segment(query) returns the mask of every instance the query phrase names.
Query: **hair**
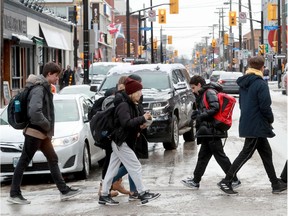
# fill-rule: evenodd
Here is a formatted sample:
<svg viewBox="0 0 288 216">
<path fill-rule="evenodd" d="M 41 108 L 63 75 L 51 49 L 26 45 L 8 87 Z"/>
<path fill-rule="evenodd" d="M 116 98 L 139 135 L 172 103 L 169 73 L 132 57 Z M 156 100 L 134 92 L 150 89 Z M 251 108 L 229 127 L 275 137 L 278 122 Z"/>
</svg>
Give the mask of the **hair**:
<svg viewBox="0 0 288 216">
<path fill-rule="evenodd" d="M 251 57 L 249 60 L 249 67 L 259 70 L 264 66 L 265 61 L 264 57 L 260 56 L 253 56 L 255 57 Z"/>
<path fill-rule="evenodd" d="M 142 82 L 142 78 L 138 75 L 136 74 L 132 74 L 128 76 L 128 77 L 141 83 Z"/>
<path fill-rule="evenodd" d="M 123 84 L 125 85 L 125 82 L 128 77 L 126 76 L 121 76 L 118 81 L 118 85 Z"/>
<path fill-rule="evenodd" d="M 43 71 L 42 73 L 44 77 L 48 77 L 47 76 L 50 71 L 51 74 L 55 74 L 55 73 L 59 74 L 61 72 L 61 68 L 56 63 L 52 62 L 47 62 L 44 66 Z"/>
<path fill-rule="evenodd" d="M 194 85 L 198 85 L 200 82 L 201 86 L 202 86 L 206 84 L 206 82 L 204 78 L 198 75 L 195 75 L 191 78 L 189 83 L 192 85 L 193 84 Z"/>
</svg>

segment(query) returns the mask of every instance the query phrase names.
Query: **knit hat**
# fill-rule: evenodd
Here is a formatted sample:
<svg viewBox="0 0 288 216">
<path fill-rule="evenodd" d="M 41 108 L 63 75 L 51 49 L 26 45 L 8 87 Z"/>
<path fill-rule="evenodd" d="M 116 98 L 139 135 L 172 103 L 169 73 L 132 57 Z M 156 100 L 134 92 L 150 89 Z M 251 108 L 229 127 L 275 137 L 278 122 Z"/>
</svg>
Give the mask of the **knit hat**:
<svg viewBox="0 0 288 216">
<path fill-rule="evenodd" d="M 132 94 L 142 89 L 143 88 L 141 83 L 130 78 L 127 78 L 125 84 L 125 90 L 128 95 Z"/>
</svg>

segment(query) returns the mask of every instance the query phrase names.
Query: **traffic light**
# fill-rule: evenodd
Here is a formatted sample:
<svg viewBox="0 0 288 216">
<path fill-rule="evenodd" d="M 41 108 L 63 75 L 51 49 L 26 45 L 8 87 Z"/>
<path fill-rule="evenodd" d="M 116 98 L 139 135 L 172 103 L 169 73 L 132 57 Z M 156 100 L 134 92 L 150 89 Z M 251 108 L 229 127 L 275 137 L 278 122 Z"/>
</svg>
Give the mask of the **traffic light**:
<svg viewBox="0 0 288 216">
<path fill-rule="evenodd" d="M 172 44 L 172 36 L 168 36 L 168 44 Z"/>
<path fill-rule="evenodd" d="M 74 5 L 74 9 L 75 19 L 75 23 L 77 23 L 79 21 L 80 17 L 80 11 L 81 7 L 79 6 Z"/>
<path fill-rule="evenodd" d="M 179 12 L 179 0 L 170 0 L 170 14 L 178 14 Z"/>
<path fill-rule="evenodd" d="M 236 11 L 229 11 L 229 26 L 236 26 Z"/>
<path fill-rule="evenodd" d="M 174 50 L 174 57 L 177 57 L 178 55 L 178 50 Z"/>
<path fill-rule="evenodd" d="M 154 38 L 153 43 L 153 49 L 156 50 L 157 50 L 157 46 L 158 48 L 157 43 L 157 39 L 155 40 Z"/>
<path fill-rule="evenodd" d="M 278 52 L 278 41 L 272 41 L 273 47 L 272 46 L 274 53 L 276 53 Z"/>
<path fill-rule="evenodd" d="M 265 46 L 266 45 L 263 44 L 259 45 L 258 55 L 259 54 L 260 55 L 264 55 L 265 51 Z"/>
<path fill-rule="evenodd" d="M 268 4 L 268 9 L 267 7 L 268 17 L 268 21 L 278 20 L 277 19 L 277 11 L 276 13 L 277 9 L 277 4 L 269 3 Z"/>
<path fill-rule="evenodd" d="M 143 50 L 144 46 L 140 45 L 138 47 L 138 55 L 142 55 L 143 54 Z"/>
<path fill-rule="evenodd" d="M 158 19 L 159 24 L 166 24 L 166 9 L 158 9 L 158 18 L 159 20 Z"/>
<path fill-rule="evenodd" d="M 224 35 L 224 45 L 228 45 L 229 41 L 229 36 L 226 32 Z"/>
<path fill-rule="evenodd" d="M 199 58 L 200 54 L 199 51 L 196 51 L 196 58 Z"/>
<path fill-rule="evenodd" d="M 130 43 L 130 53 L 133 54 L 134 54 L 135 50 L 134 47 L 134 43 Z"/>
<path fill-rule="evenodd" d="M 212 39 L 212 43 L 211 44 L 212 48 L 215 48 L 216 46 L 216 39 Z"/>
<path fill-rule="evenodd" d="M 202 51 L 202 55 L 206 55 L 207 53 L 206 48 L 203 48 Z"/>
</svg>

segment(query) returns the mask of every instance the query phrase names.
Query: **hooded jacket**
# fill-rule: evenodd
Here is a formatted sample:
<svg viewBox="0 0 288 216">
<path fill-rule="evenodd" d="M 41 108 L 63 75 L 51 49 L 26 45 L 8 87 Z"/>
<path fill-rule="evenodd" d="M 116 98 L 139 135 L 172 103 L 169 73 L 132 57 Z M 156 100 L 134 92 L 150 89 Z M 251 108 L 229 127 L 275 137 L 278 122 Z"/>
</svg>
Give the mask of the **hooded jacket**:
<svg viewBox="0 0 288 216">
<path fill-rule="evenodd" d="M 23 132 L 27 134 L 33 136 L 37 138 L 45 138 L 45 136 L 51 138 L 54 134 L 54 126 L 55 118 L 53 102 L 53 95 L 50 90 L 50 85 L 46 79 L 42 74 L 38 76 L 31 74 L 28 78 L 26 82 L 26 86 L 34 85 L 30 92 L 28 96 L 27 103 L 28 105 L 27 110 L 27 114 L 29 119 L 29 123 L 27 127 Z"/>
<path fill-rule="evenodd" d="M 217 83 L 213 82 L 210 82 L 210 83 L 203 86 L 199 91 L 199 95 L 195 95 L 196 99 L 196 103 L 199 114 L 196 121 L 196 130 L 197 144 L 201 143 L 201 139 L 197 139 L 199 138 L 208 137 L 213 137 L 226 138 L 227 136 L 227 132 L 216 129 L 214 125 L 214 120 L 213 116 L 219 111 L 219 103 L 217 95 L 217 93 L 222 91 L 223 90 L 222 86 Z M 209 105 L 209 109 L 206 109 L 203 99 L 204 94 L 206 94 L 207 101 Z"/>
<path fill-rule="evenodd" d="M 239 104 L 241 112 L 240 118 L 239 129 L 239 136 L 248 138 L 267 137 L 274 137 L 275 135 L 272 130 L 273 129 L 271 125 L 273 123 L 274 119 L 273 113 L 271 107 L 271 99 L 268 85 L 262 77 L 263 75 L 261 71 L 249 68 L 244 76 L 238 78 L 236 83 L 240 86 L 239 99 Z"/>
</svg>

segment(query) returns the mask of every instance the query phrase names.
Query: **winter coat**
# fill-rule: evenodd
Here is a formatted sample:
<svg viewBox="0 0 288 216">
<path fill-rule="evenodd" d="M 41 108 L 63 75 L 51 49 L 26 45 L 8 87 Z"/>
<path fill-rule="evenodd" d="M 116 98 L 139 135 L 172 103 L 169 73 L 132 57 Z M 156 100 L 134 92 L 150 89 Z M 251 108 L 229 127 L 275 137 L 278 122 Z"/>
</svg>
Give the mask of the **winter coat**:
<svg viewBox="0 0 288 216">
<path fill-rule="evenodd" d="M 213 137 L 226 138 L 227 136 L 227 132 L 216 129 L 214 125 L 214 120 L 213 116 L 219 111 L 219 103 L 217 95 L 217 91 L 218 92 L 222 91 L 222 86 L 216 83 L 212 82 L 208 84 L 203 86 L 201 90 L 199 91 L 199 95 L 195 95 L 196 99 L 196 104 L 199 114 L 196 119 L 196 131 L 197 143 L 200 144 L 201 142 L 201 138 L 208 137 Z M 207 101 L 209 105 L 209 109 L 206 109 L 205 105 L 203 101 L 204 94 L 206 94 Z"/>
<path fill-rule="evenodd" d="M 240 87 L 239 98 L 239 104 L 241 112 L 240 118 L 239 129 L 239 136 L 242 137 L 254 138 L 261 137 L 274 137 L 275 135 L 272 130 L 273 129 L 271 125 L 273 123 L 274 119 L 273 113 L 271 107 L 271 99 L 268 85 L 262 78 L 260 73 L 257 74 L 257 70 L 254 74 L 248 69 L 245 75 L 237 79 L 237 82 Z"/>
<path fill-rule="evenodd" d="M 53 100 L 53 95 L 51 91 L 50 92 L 51 86 L 43 75 L 35 76 L 37 75 L 29 75 L 26 86 L 36 85 L 31 90 L 28 96 L 27 103 L 28 105 L 27 110 L 27 114 L 29 119 L 29 123 L 26 130 L 32 128 L 43 133 L 47 136 L 51 138 L 54 134 L 54 126 L 55 118 Z"/>
<path fill-rule="evenodd" d="M 116 130 L 114 131 L 112 139 L 116 144 L 120 146 L 124 142 L 126 142 L 129 147 L 134 150 L 135 150 L 135 146 L 138 133 L 141 131 L 140 126 L 141 125 L 145 123 L 146 121 L 143 115 L 140 115 L 139 110 L 136 104 L 133 103 L 129 97 L 125 92 L 120 92 L 115 95 L 114 105 L 116 106 L 114 117 L 115 117 L 115 126 Z"/>
</svg>

